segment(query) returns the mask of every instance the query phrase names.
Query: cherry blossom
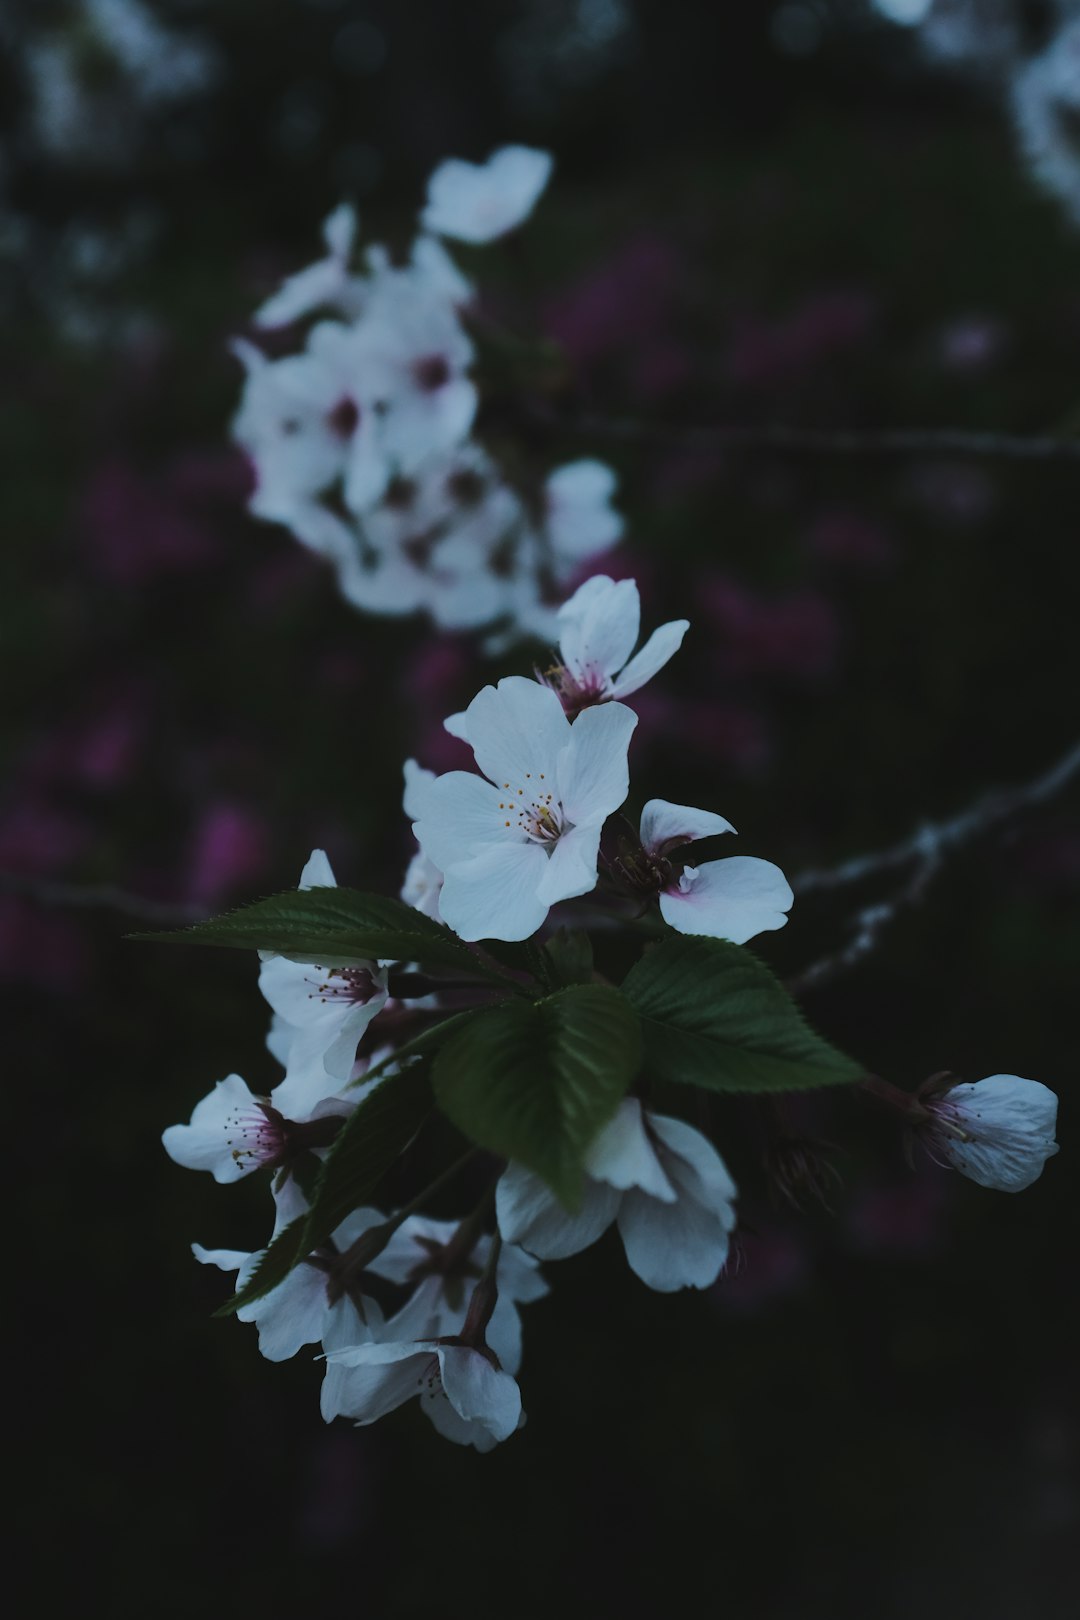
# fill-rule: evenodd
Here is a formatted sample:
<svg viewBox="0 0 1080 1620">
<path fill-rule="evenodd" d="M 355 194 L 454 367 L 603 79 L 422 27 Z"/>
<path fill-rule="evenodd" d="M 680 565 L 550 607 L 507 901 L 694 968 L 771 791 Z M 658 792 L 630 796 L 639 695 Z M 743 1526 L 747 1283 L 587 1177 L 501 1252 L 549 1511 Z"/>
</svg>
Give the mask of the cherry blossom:
<svg viewBox="0 0 1080 1620">
<path fill-rule="evenodd" d="M 518 1244 L 539 1258 L 551 1260 L 574 1255 L 595 1242 L 612 1223 L 617 1223 L 630 1267 L 651 1288 L 664 1292 L 711 1285 L 726 1262 L 734 1217 L 736 1189 L 718 1153 L 702 1134 L 682 1121 L 645 1111 L 636 1098 L 626 1098 L 585 1156 L 586 1188 L 580 1210 L 571 1214 L 538 1176 L 518 1164 L 511 1164 L 498 1183 L 497 1219 L 504 1240 Z"/>
<path fill-rule="evenodd" d="M 558 611 L 559 647 L 557 665 L 543 672 L 543 680 L 556 691 L 569 714 L 586 706 L 611 699 L 622 700 L 639 690 L 668 662 L 680 646 L 690 623 L 684 619 L 672 621 L 658 628 L 635 655 L 640 627 L 640 599 L 636 582 L 628 579 L 617 582 L 602 574 L 588 579 Z"/>
<path fill-rule="evenodd" d="M 463 731 L 483 776 L 458 771 L 440 776 L 425 789 L 422 810 L 413 830 L 423 851 L 445 877 L 439 905 L 443 919 L 464 939 L 523 939 L 535 932 L 555 903 L 590 892 L 596 885 L 599 841 L 604 821 L 624 801 L 628 788 L 627 750 L 637 717 L 621 703 L 585 710 L 571 726 L 555 693 L 522 677 L 509 677 L 480 691 L 464 714 Z"/>
<path fill-rule="evenodd" d="M 377 962 L 357 959 L 321 965 L 267 953 L 261 963 L 259 981 L 261 991 L 277 1017 L 271 1029 L 272 1050 L 286 1066 L 286 1076 L 272 1094 L 277 1108 L 302 1114 L 305 1109 L 313 1109 L 321 1099 L 343 1089 L 351 1077 L 357 1044 L 387 1000 L 387 973 Z M 337 886 L 333 872 L 324 851 L 315 850 L 301 874 L 299 890 Z"/>
<path fill-rule="evenodd" d="M 1024 1190 L 1040 1177 L 1046 1160 L 1058 1151 L 1055 1135 L 1058 1100 L 1056 1094 L 1043 1084 L 1013 1075 L 997 1074 L 977 1082 L 956 1084 L 940 1095 L 921 1099 L 931 1118 L 921 1129 L 932 1152 L 981 1186 L 1012 1192 Z"/>
<path fill-rule="evenodd" d="M 233 1074 L 220 1081 L 195 1107 L 189 1124 L 169 1126 L 162 1135 L 163 1146 L 174 1162 L 187 1168 L 210 1171 L 218 1183 L 229 1184 L 261 1168 L 287 1167 L 296 1155 L 330 1146 L 343 1119 L 356 1107 L 360 1094 L 344 1097 L 324 1097 L 298 1118 L 286 1118 L 274 1099 L 254 1095 L 240 1076 Z"/>
<path fill-rule="evenodd" d="M 330 1269 L 312 1256 L 292 1269 L 281 1283 L 260 1298 L 237 1307 L 237 1320 L 257 1324 L 260 1351 L 267 1360 L 282 1361 L 294 1357 L 305 1344 L 317 1344 L 340 1335 L 352 1343 L 364 1342 L 382 1326 L 382 1316 L 375 1301 L 331 1288 Z M 213 1265 L 225 1272 L 236 1272 L 236 1292 L 242 1290 L 251 1279 L 266 1253 L 207 1248 L 193 1243 L 192 1252 L 200 1263 Z M 342 1253 L 383 1219 L 377 1210 L 361 1209 L 352 1213 L 335 1229 L 331 1241 L 334 1249 Z M 286 1201 L 275 1191 L 277 1211 L 273 1237 L 307 1209 L 299 1194 Z"/>
<path fill-rule="evenodd" d="M 359 1426 L 370 1425 L 418 1394 L 426 1414 L 444 1437 L 486 1452 L 511 1435 L 523 1422 L 520 1393 L 513 1377 L 500 1366 L 497 1354 L 482 1341 L 478 1345 L 452 1335 L 432 1335 L 428 1302 L 418 1294 L 393 1318 L 376 1329 L 376 1339 L 343 1344 L 349 1327 L 338 1323 L 326 1336 L 327 1379 L 324 1385 L 323 1413 L 327 1420 L 339 1414 L 350 1418 Z"/>
<path fill-rule="evenodd" d="M 721 938 L 741 945 L 763 932 L 776 930 L 785 925 L 794 896 L 785 876 L 776 864 L 756 857 L 730 857 L 683 868 L 677 874 L 669 857 L 677 849 L 696 840 L 735 831 L 728 821 L 714 813 L 655 799 L 645 805 L 640 824 L 641 855 L 624 857 L 619 863 L 625 877 L 644 892 L 658 892 L 660 911 L 667 924 L 679 932 Z"/>
<path fill-rule="evenodd" d="M 428 184 L 427 203 L 419 219 L 422 227 L 437 234 L 474 244 L 485 244 L 503 235 L 522 223 L 530 215 L 552 172 L 553 161 L 549 153 L 521 146 L 507 146 L 493 153 L 483 165 L 456 159 L 445 160 L 433 173 Z"/>
</svg>

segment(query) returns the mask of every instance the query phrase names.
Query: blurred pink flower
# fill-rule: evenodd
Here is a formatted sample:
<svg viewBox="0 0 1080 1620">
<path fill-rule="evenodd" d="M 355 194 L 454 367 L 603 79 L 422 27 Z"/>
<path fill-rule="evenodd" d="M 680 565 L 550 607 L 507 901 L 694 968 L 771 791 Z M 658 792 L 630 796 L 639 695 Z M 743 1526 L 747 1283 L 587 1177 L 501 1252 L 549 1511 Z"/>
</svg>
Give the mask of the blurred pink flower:
<svg viewBox="0 0 1080 1620">
<path fill-rule="evenodd" d="M 768 321 L 749 313 L 734 325 L 728 357 L 728 373 L 735 381 L 752 386 L 768 386 L 787 375 L 813 366 L 847 348 L 852 348 L 866 340 L 872 328 L 876 308 L 869 294 L 855 289 L 819 293 L 809 298 L 784 320 Z"/>
<path fill-rule="evenodd" d="M 262 817 L 248 807 L 231 802 L 219 802 L 206 809 L 196 827 L 188 866 L 187 889 L 192 898 L 212 904 L 237 891 L 252 888 L 267 870 L 270 854 L 270 840 L 268 828 Z"/>
<path fill-rule="evenodd" d="M 620 247 L 607 260 L 549 302 L 543 315 L 546 330 L 563 346 L 575 364 L 584 368 L 630 346 L 638 348 L 646 338 L 662 334 L 669 319 L 681 273 L 680 257 L 673 246 L 658 235 L 643 233 Z"/>
<path fill-rule="evenodd" d="M 821 513 L 812 525 L 806 537 L 806 548 L 823 561 L 869 572 L 885 569 L 895 560 L 896 552 L 891 539 L 874 521 L 854 512 L 838 509 Z"/>
<path fill-rule="evenodd" d="M 839 633 L 835 610 L 826 598 L 808 588 L 781 598 L 758 595 L 727 576 L 715 575 L 702 581 L 696 593 L 699 614 L 717 633 L 717 656 L 722 668 L 732 674 L 744 676 L 774 674 L 817 679 L 830 673 L 835 665 Z"/>
</svg>

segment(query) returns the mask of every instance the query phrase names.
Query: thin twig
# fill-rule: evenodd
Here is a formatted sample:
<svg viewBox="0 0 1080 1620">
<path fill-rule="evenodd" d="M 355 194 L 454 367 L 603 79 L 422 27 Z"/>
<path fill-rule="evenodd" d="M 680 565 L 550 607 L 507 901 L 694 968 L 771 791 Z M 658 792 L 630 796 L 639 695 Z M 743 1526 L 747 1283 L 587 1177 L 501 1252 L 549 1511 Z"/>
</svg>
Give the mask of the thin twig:
<svg viewBox="0 0 1080 1620">
<path fill-rule="evenodd" d="M 956 816 L 936 822 L 924 822 L 913 834 L 883 850 L 850 859 L 833 868 L 808 869 L 794 879 L 793 888 L 800 895 L 815 889 L 837 887 L 859 882 L 868 877 L 918 860 L 924 864 L 936 863 L 955 846 L 988 831 L 1020 810 L 1050 798 L 1080 771 L 1080 742 L 1076 742 L 1050 769 L 1030 782 L 1016 787 L 992 790 Z"/>
<path fill-rule="evenodd" d="M 967 456 L 1033 461 L 1080 461 L 1080 438 L 950 428 L 872 429 L 816 429 L 782 425 L 740 426 L 725 424 L 652 423 L 631 419 L 578 415 L 565 420 L 539 406 L 532 414 L 548 427 L 566 429 L 603 440 L 642 444 L 653 443 L 692 447 L 832 456 Z"/>
<path fill-rule="evenodd" d="M 43 879 L 11 872 L 0 872 L 0 892 L 23 897 L 47 907 L 108 910 L 145 922 L 186 924 L 205 919 L 207 915 L 205 908 L 192 902 L 157 901 L 131 893 L 113 884 L 80 884 Z"/>
<path fill-rule="evenodd" d="M 1080 771 L 1080 744 L 1074 744 L 1053 767 L 1026 785 L 985 795 L 967 810 L 948 820 L 923 824 L 912 836 L 885 850 L 850 860 L 835 868 L 805 871 L 794 883 L 796 893 L 839 887 L 910 864 L 913 868 L 907 880 L 889 898 L 858 908 L 848 921 L 846 943 L 790 979 L 787 987 L 798 994 L 831 981 L 858 964 L 875 949 L 883 932 L 899 912 L 918 903 L 943 866 L 946 855 L 960 845 L 990 831 L 1017 812 L 1049 799 Z"/>
</svg>

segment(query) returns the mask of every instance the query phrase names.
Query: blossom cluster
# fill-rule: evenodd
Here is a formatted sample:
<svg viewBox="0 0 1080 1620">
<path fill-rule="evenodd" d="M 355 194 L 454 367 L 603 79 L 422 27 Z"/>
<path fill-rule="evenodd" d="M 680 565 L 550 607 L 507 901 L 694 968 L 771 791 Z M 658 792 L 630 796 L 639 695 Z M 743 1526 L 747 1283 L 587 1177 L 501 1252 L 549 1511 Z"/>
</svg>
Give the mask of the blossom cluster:
<svg viewBox="0 0 1080 1620">
<path fill-rule="evenodd" d="M 486 1452 L 521 1426 L 522 1307 L 549 1292 L 539 1265 L 579 1254 L 615 1226 L 632 1272 L 658 1292 L 710 1288 L 726 1268 L 738 1190 L 715 1143 L 636 1085 L 638 1010 L 661 1028 L 651 1060 L 706 1088 L 754 1090 L 768 1061 L 781 1065 L 783 1085 L 856 1080 L 861 1070 L 808 1032 L 782 991 L 742 945 L 785 924 L 794 895 L 778 866 L 751 855 L 702 860 L 693 846 L 735 831 L 719 813 L 651 798 L 635 825 L 621 814 L 630 791 L 629 750 L 637 716 L 628 701 L 676 652 L 689 625 L 679 620 L 656 629 L 639 650 L 640 604 L 635 582 L 589 579 L 558 612 L 558 648 L 545 671 L 488 685 L 447 725 L 472 748 L 477 769 L 435 775 L 409 761 L 404 802 L 419 845 L 398 904 L 340 891 L 325 853 L 313 851 L 295 896 L 263 904 L 294 930 L 264 938 L 258 982 L 272 1013 L 267 1044 L 283 1076 L 265 1097 L 232 1073 L 163 1137 L 169 1156 L 224 1183 L 269 1171 L 275 1213 L 268 1248 L 254 1252 L 193 1246 L 197 1260 L 237 1275 L 236 1315 L 257 1325 L 261 1353 L 275 1362 L 320 1345 L 323 1416 L 367 1425 L 415 1397 L 443 1436 Z M 939 1076 L 914 1095 L 869 1078 L 870 1092 L 898 1109 L 931 1154 L 984 1185 L 1016 1191 L 1035 1180 L 1055 1147 L 1055 1094 L 1036 1082 L 998 1074 L 972 1085 Z M 400 1152 L 407 1152 L 434 1099 L 475 1144 L 466 1157 L 488 1164 L 488 1190 L 459 1220 L 434 1219 L 423 1206 L 463 1169 L 459 1162 L 411 1201 L 385 1212 L 369 1202 L 381 1176 L 342 1181 L 346 1151 L 377 1155 L 413 1082 L 421 1109 L 398 1120 Z M 552 981 L 569 902 L 586 898 L 629 934 L 642 922 L 659 938 L 617 990 L 582 962 Z M 678 985 L 660 990 L 665 939 L 675 943 Z M 471 983 L 422 971 L 424 960 L 472 968 Z M 546 1114 L 545 1087 L 567 1078 L 566 1105 Z M 388 943 L 396 926 L 399 948 L 364 951 L 364 938 Z M 540 960 L 542 984 L 513 964 Z M 530 1077 L 533 1040 L 549 1042 Z M 543 1132 L 557 1134 L 555 1155 L 540 1146 Z M 426 1068 L 435 1047 L 432 1097 Z M 455 1070 L 455 1041 L 468 1043 Z M 330 947 L 315 955 L 319 928 Z M 710 1044 L 721 1019 L 725 1043 Z"/>
<path fill-rule="evenodd" d="M 478 351 L 469 323 L 476 310 L 476 289 L 447 251 L 447 240 L 477 246 L 500 238 L 527 219 L 549 178 L 553 162 L 547 152 L 506 146 L 480 165 L 449 159 L 432 174 L 408 261 L 396 262 L 382 245 L 370 245 L 356 267 L 358 220 L 352 206 L 342 204 L 324 223 L 325 257 L 290 277 L 255 313 L 254 326 L 263 333 L 290 327 L 303 335 L 299 350 L 274 359 L 249 339 L 233 344 L 247 377 L 233 433 L 250 458 L 256 481 L 249 508 L 256 516 L 280 523 L 333 566 L 345 599 L 367 613 L 398 616 L 424 610 L 441 628 L 551 638 L 555 607 L 575 574 L 619 539 L 623 523 L 612 505 L 615 476 L 602 462 L 585 458 L 557 468 L 533 489 L 517 488 L 473 434 L 481 397 L 475 376 Z"/>
</svg>

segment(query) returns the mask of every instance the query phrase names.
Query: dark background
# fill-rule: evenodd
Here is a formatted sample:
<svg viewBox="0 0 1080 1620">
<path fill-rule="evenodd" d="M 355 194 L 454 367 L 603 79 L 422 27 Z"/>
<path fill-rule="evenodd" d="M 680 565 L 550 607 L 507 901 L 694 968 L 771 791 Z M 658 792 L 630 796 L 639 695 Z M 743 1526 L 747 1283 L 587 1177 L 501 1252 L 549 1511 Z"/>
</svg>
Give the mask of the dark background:
<svg viewBox="0 0 1080 1620">
<path fill-rule="evenodd" d="M 357 199 L 367 239 L 403 240 L 434 162 L 518 140 L 552 149 L 557 173 L 525 234 L 468 258 L 494 313 L 525 336 L 560 345 L 536 370 L 492 395 L 480 431 L 533 467 L 594 453 L 619 467 L 629 536 L 610 564 L 640 579 L 647 625 L 687 613 L 692 635 L 643 700 L 634 792 L 718 808 L 741 829 L 740 849 L 798 870 L 878 846 L 1052 764 L 1076 735 L 1079 464 L 972 457 L 723 453 L 689 423 L 1071 431 L 1080 401 L 1080 239 L 1023 171 L 997 88 L 974 74 L 929 72 L 909 37 L 852 6 L 635 4 L 607 5 L 234 0 L 157 9 L 217 44 L 217 88 L 138 124 L 119 161 L 43 154 L 28 119 L 27 42 L 49 7 L 5 5 L 4 449 L 0 966 L 8 999 L 8 1158 L 22 1186 L 8 1241 L 31 1281 L 21 1376 L 8 1395 L 31 1419 L 30 1526 L 43 1534 L 43 1570 L 124 1614 L 247 1606 L 275 1616 L 342 1602 L 364 1615 L 645 1615 L 714 1610 L 741 1617 L 1063 1617 L 1076 1612 L 1076 1199 L 1069 1193 L 1080 873 L 1075 793 L 1020 816 L 963 852 L 860 967 L 806 1001 L 815 1024 L 873 1071 L 910 1086 L 932 1071 L 1027 1074 L 1061 1093 L 1063 1153 L 1022 1198 L 998 1195 L 904 1157 L 891 1125 L 848 1096 L 809 1107 L 805 1125 L 835 1142 L 844 1185 L 829 1211 L 778 1208 L 760 1164 L 768 1122 L 735 1105 L 715 1109 L 716 1137 L 740 1184 L 742 1227 L 730 1273 L 705 1295 L 654 1296 L 625 1267 L 615 1239 L 548 1271 L 553 1294 L 526 1312 L 525 1431 L 487 1458 L 442 1442 L 415 1409 L 363 1431 L 322 1426 L 310 1357 L 276 1367 L 258 1357 L 253 1329 L 210 1319 L 226 1284 L 191 1261 L 188 1243 L 254 1247 L 265 1238 L 265 1187 L 220 1188 L 169 1163 L 159 1135 L 229 1070 L 268 1090 L 275 1080 L 251 961 L 124 942 L 138 922 L 97 886 L 202 912 L 292 884 L 313 844 L 328 848 L 341 880 L 395 893 L 411 846 L 398 801 L 401 758 L 448 763 L 438 722 L 490 677 L 530 666 L 526 652 L 489 664 L 471 643 L 357 615 L 291 537 L 245 516 L 246 470 L 227 440 L 240 374 L 225 345 L 280 276 L 315 256 L 319 221 L 343 194 Z M 840 944 L 857 893 L 803 903 L 763 954 L 790 973 Z M 128 244 L 109 271 L 78 269 L 94 236 Z M 102 117 L 125 95 L 106 73 L 97 86 Z M 1033 49 L 1050 13 L 1021 8 Z"/>
</svg>

